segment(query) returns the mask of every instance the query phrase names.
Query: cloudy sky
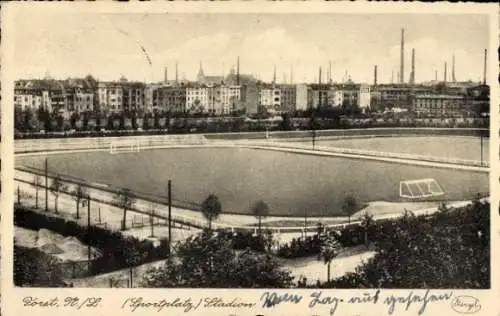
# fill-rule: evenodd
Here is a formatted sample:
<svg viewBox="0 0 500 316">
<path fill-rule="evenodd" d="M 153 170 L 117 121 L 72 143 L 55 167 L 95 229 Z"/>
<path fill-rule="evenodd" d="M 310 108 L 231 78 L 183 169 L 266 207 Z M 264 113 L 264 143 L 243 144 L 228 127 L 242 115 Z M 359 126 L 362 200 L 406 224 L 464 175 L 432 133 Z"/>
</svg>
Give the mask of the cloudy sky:
<svg viewBox="0 0 500 316">
<path fill-rule="evenodd" d="M 399 67 L 399 51 L 401 28 L 406 29 L 405 60 L 405 76 L 408 81 L 412 48 L 416 48 L 416 81 L 433 80 L 435 68 L 442 79 L 445 60 L 451 66 L 452 54 L 456 55 L 456 80 L 477 80 L 482 76 L 483 62 L 483 50 L 489 45 L 488 18 L 482 15 L 392 14 L 365 15 L 341 14 L 254 14 L 220 13 L 202 14 L 198 13 L 144 14 L 100 14 L 88 13 L 58 13 L 38 15 L 28 14 L 17 16 L 14 34 L 15 69 L 18 77 L 27 78 L 43 77 L 47 73 L 56 78 L 92 74 L 101 80 L 117 80 L 123 75 L 132 80 L 158 81 L 163 79 L 164 67 L 168 67 L 170 79 L 174 77 L 175 62 L 179 63 L 179 76 L 194 80 L 201 61 L 206 74 L 226 74 L 240 56 L 241 72 L 255 74 L 263 80 L 271 80 L 275 64 L 278 80 L 282 80 L 284 71 L 288 74 L 293 65 L 295 81 L 312 81 L 318 78 L 318 67 L 324 67 L 323 79 L 330 61 L 332 66 L 334 81 L 342 81 L 346 71 L 355 82 L 373 82 L 373 66 L 377 63 L 379 70 L 379 82 L 390 82 L 392 70 L 395 78 Z M 153 62 L 150 67 L 147 57 Z"/>
</svg>

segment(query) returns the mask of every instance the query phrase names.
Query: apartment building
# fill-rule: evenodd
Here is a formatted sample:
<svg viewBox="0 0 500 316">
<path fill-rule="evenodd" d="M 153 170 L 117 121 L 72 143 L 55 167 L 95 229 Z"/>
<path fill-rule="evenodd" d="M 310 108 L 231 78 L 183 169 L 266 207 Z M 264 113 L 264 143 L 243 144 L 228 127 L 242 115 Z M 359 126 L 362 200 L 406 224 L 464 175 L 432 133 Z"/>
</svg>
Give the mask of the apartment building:
<svg viewBox="0 0 500 316">
<path fill-rule="evenodd" d="M 435 94 L 423 94 L 419 95 L 414 95 L 412 99 L 412 105 L 413 111 L 418 113 L 427 114 L 435 116 L 459 116 L 465 111 L 465 107 L 464 96 L 455 95 Z"/>
<path fill-rule="evenodd" d="M 291 112 L 295 111 L 296 107 L 296 97 L 297 99 L 296 85 L 290 84 L 281 84 L 280 86 L 279 84 L 280 94 L 280 104 L 278 110 L 278 111 L 282 113 L 287 112 Z"/>
</svg>

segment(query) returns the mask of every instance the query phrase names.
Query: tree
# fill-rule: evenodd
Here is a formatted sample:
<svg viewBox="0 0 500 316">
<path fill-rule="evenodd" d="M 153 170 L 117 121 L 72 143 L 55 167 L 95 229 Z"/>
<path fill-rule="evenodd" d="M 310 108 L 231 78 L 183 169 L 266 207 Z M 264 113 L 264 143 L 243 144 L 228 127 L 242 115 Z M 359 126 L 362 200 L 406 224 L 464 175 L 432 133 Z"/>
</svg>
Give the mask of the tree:
<svg viewBox="0 0 500 316">
<path fill-rule="evenodd" d="M 86 187 L 85 188 L 82 184 L 78 184 L 76 188 L 72 191 L 72 197 L 75 201 L 76 203 L 76 219 L 78 219 L 80 218 L 79 213 L 79 209 L 80 205 L 82 202 L 87 196 L 87 192 Z"/>
<path fill-rule="evenodd" d="M 280 124 L 280 128 L 285 131 L 288 131 L 292 129 L 293 125 L 289 114 L 288 113 L 284 113 L 282 116 L 282 121 Z"/>
<path fill-rule="evenodd" d="M 321 237 L 322 241 L 321 245 L 320 258 L 327 266 L 327 282 L 330 282 L 330 278 L 331 272 L 330 274 L 331 263 L 334 258 L 338 256 L 341 248 L 341 245 L 337 239 L 333 234 L 327 232 Z"/>
<path fill-rule="evenodd" d="M 342 210 L 348 217 L 348 222 L 350 225 L 351 217 L 358 209 L 358 205 L 356 199 L 353 195 L 349 195 L 345 197 L 345 198 L 342 205 Z"/>
<path fill-rule="evenodd" d="M 126 264 L 129 268 L 130 282 L 130 286 L 132 289 L 133 285 L 133 268 L 138 265 L 141 261 L 142 257 L 141 258 L 141 253 L 137 247 L 125 246 L 127 247 L 122 247 L 121 252 L 123 256 L 124 260 Z"/>
<path fill-rule="evenodd" d="M 58 213 L 58 200 L 60 193 L 64 191 L 65 190 L 65 186 L 64 184 L 59 176 L 56 176 L 52 181 L 51 185 L 50 185 L 49 189 L 54 196 L 55 198 L 55 213 Z"/>
<path fill-rule="evenodd" d="M 206 229 L 202 232 L 189 238 L 185 241 L 178 243 L 176 254 L 169 257 L 163 266 L 150 269 L 144 276 L 143 286 L 163 288 L 168 287 L 235 288 L 280 288 L 293 286 L 293 278 L 288 270 L 283 270 L 279 261 L 270 254 L 256 253 L 248 249 L 239 254 L 232 250 L 230 241 L 225 236 L 214 234 L 210 229 Z"/>
<path fill-rule="evenodd" d="M 35 189 L 35 208 L 38 209 L 39 193 L 39 192 L 42 187 L 42 177 L 39 175 L 35 175 L 33 185 Z"/>
<path fill-rule="evenodd" d="M 357 268 L 355 273 L 351 273 L 333 281 L 327 286 L 337 288 L 426 288 L 447 289 L 451 288 L 484 289 L 491 288 L 491 274 L 490 206 L 488 202 L 484 204 L 472 204 L 456 209 L 452 212 L 438 212 L 429 216 L 416 216 L 407 211 L 402 218 L 387 222 L 377 229 L 377 248 L 375 256 Z"/>
<path fill-rule="evenodd" d="M 28 248 L 14 245 L 13 267 L 14 283 L 16 286 L 45 287 L 60 287 L 65 285 L 61 276 L 64 273 L 61 271 L 60 260 L 41 251 L 35 248 Z"/>
<path fill-rule="evenodd" d="M 126 216 L 127 210 L 131 210 L 134 205 L 136 201 L 136 200 L 131 190 L 127 188 L 121 188 L 117 193 L 114 198 L 115 203 L 122 209 L 123 209 L 123 216 L 121 228 L 122 231 L 126 229 Z"/>
<path fill-rule="evenodd" d="M 62 115 L 58 114 L 56 117 L 56 122 L 58 131 L 64 131 L 64 117 Z"/>
<path fill-rule="evenodd" d="M 258 228 L 259 236 L 262 236 L 262 218 L 268 217 L 269 213 L 269 207 L 264 201 L 260 200 L 254 204 L 252 208 L 252 212 L 254 215 L 258 220 Z"/>
<path fill-rule="evenodd" d="M 212 221 L 218 219 L 222 211 L 221 203 L 220 203 L 219 199 L 216 195 L 212 194 L 210 194 L 203 202 L 201 206 L 201 211 L 203 215 L 208 221 L 208 227 L 210 231 L 212 228 Z"/>
<path fill-rule="evenodd" d="M 375 226 L 375 222 L 373 218 L 373 215 L 366 212 L 360 219 L 361 223 L 362 228 L 363 227 L 364 231 L 364 235 L 365 245 L 367 249 L 369 246 L 369 231 Z"/>
</svg>

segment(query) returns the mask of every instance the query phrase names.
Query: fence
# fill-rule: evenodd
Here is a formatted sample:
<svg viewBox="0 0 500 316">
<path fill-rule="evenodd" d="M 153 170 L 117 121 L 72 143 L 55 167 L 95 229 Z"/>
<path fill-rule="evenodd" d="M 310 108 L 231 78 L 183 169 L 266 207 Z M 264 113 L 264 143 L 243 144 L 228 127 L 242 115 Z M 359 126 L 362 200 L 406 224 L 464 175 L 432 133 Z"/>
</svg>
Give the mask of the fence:
<svg viewBox="0 0 500 316">
<path fill-rule="evenodd" d="M 461 165 L 479 167 L 489 167 L 490 163 L 487 161 L 481 161 L 465 159 L 441 157 L 424 155 L 377 151 L 360 149 L 350 148 L 316 146 L 313 148 L 317 151 L 321 151 L 342 154 L 366 156 L 387 158 L 411 160 L 432 162 L 439 163 Z M 273 141 L 271 142 L 258 142 L 246 143 L 250 146 L 275 147 L 286 149 L 291 149 L 312 150 L 311 146 L 307 145 L 284 143 Z"/>
<path fill-rule="evenodd" d="M 122 136 L 75 138 L 41 139 L 34 140 L 28 139 L 22 139 L 14 141 L 15 153 L 40 152 L 47 151 L 68 150 L 110 150 L 111 143 L 128 144 L 132 142 L 137 142 L 144 147 L 150 147 L 172 145 L 183 145 L 206 144 L 210 140 L 212 144 L 214 140 L 238 140 L 253 139 L 278 138 L 284 139 L 288 138 L 311 137 L 313 132 L 309 130 L 304 131 L 281 131 L 229 133 L 166 135 L 126 136 Z M 481 134 L 487 138 L 489 134 L 489 129 L 473 128 L 366 128 L 364 129 L 353 129 L 319 130 L 315 131 L 317 137 L 336 137 L 359 136 L 389 136 L 393 135 L 404 136 L 412 135 L 431 136 L 444 136 L 448 135 L 453 136 L 478 136 Z"/>
</svg>

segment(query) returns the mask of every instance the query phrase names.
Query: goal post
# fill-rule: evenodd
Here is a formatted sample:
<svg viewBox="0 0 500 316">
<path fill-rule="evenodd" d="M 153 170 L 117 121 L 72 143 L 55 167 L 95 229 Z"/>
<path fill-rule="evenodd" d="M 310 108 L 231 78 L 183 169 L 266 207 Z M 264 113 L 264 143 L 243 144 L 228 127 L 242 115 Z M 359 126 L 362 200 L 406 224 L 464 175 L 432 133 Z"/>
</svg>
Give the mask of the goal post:
<svg viewBox="0 0 500 316">
<path fill-rule="evenodd" d="M 408 180 L 400 181 L 399 195 L 403 198 L 413 199 L 433 197 L 440 196 L 444 195 L 445 193 L 439 184 L 436 180 L 431 178 L 426 179 Z"/>
<path fill-rule="evenodd" d="M 141 145 L 139 140 L 134 140 L 130 141 L 112 141 L 110 144 L 109 153 L 112 154 L 123 153 L 140 152 L 141 150 Z"/>
</svg>

